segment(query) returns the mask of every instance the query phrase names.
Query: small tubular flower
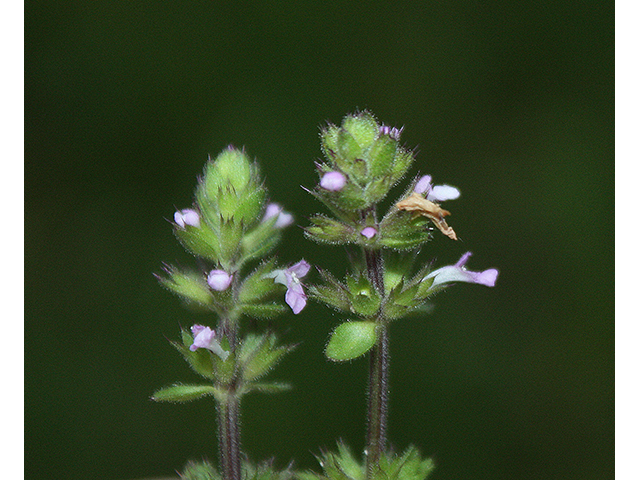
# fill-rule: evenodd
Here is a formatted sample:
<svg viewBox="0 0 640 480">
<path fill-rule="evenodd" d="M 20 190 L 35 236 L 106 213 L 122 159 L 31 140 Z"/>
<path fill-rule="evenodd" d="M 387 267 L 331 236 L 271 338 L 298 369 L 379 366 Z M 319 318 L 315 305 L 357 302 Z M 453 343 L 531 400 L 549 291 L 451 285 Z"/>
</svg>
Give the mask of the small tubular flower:
<svg viewBox="0 0 640 480">
<path fill-rule="evenodd" d="M 392 127 L 386 125 L 382 125 L 379 130 L 380 134 L 383 135 L 388 135 L 395 140 L 399 140 L 401 134 L 404 129 L 404 126 L 400 128 Z"/>
<path fill-rule="evenodd" d="M 279 229 L 286 227 L 293 223 L 293 215 L 283 210 L 283 207 L 276 203 L 271 203 L 267 205 L 264 216 L 262 220 L 263 222 L 277 216 L 277 219 L 274 226 Z"/>
<path fill-rule="evenodd" d="M 275 283 L 279 283 L 285 285 L 287 289 L 285 296 L 285 301 L 290 307 L 295 315 L 300 313 L 306 305 L 307 297 L 304 291 L 300 278 L 306 276 L 310 269 L 310 264 L 303 259 L 299 262 L 286 269 L 276 270 L 271 273 L 266 275 L 267 278 L 273 278 Z"/>
<path fill-rule="evenodd" d="M 454 282 L 461 282 L 481 284 L 490 287 L 495 286 L 499 270 L 491 268 L 481 272 L 474 272 L 466 270 L 464 267 L 469 258 L 473 254 L 470 252 L 466 252 L 455 265 L 446 266 L 436 270 L 427 275 L 424 279 L 434 278 L 431 288 L 443 284 Z"/>
<path fill-rule="evenodd" d="M 174 216 L 174 220 L 176 224 L 183 228 L 187 225 L 192 226 L 198 228 L 200 227 L 200 218 L 198 212 L 192 209 L 184 209 L 179 211 L 175 212 Z"/>
<path fill-rule="evenodd" d="M 339 191 L 343 189 L 346 184 L 346 177 L 341 172 L 335 171 L 330 171 L 323 175 L 320 182 L 320 186 L 325 189 L 331 191 Z"/>
<path fill-rule="evenodd" d="M 224 361 L 226 360 L 230 352 L 224 350 L 216 338 L 216 332 L 212 328 L 196 324 L 191 327 L 191 330 L 194 337 L 192 345 L 188 348 L 192 351 L 195 351 L 199 348 L 204 348 L 209 350 L 220 357 Z"/>
<path fill-rule="evenodd" d="M 207 283 L 213 290 L 218 291 L 223 291 L 227 289 L 231 284 L 233 277 L 234 276 L 229 274 L 223 270 L 213 270 L 208 273 L 207 279 Z"/>
<path fill-rule="evenodd" d="M 426 194 L 426 199 L 433 202 L 438 202 L 456 199 L 460 196 L 460 192 L 457 188 L 447 185 L 439 185 L 433 186 L 431 182 L 432 178 L 430 175 L 425 175 L 419 179 L 414 188 L 415 193 Z"/>
</svg>

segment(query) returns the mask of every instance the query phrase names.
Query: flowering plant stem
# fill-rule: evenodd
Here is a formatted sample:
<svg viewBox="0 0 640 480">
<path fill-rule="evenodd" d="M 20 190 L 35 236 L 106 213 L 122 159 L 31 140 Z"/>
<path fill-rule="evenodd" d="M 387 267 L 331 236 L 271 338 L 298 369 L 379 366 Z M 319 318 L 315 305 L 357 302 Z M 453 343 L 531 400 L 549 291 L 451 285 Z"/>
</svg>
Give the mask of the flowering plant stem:
<svg viewBox="0 0 640 480">
<path fill-rule="evenodd" d="M 230 480 L 240 480 L 241 476 L 240 443 L 240 399 L 232 392 L 228 392 L 221 401 L 219 401 L 217 406 L 218 416 L 218 437 L 220 453 L 220 464 L 223 478 Z"/>
<path fill-rule="evenodd" d="M 221 385 L 225 392 L 217 402 L 218 422 L 218 442 L 221 472 L 226 480 L 241 480 L 241 461 L 240 442 L 241 438 L 240 415 L 240 398 L 236 393 L 239 380 L 235 374 L 227 385 Z M 219 329 L 228 340 L 231 354 L 236 355 L 239 324 L 237 316 L 228 311 L 226 315 L 220 315 L 219 324 Z M 238 275 L 234 275 L 231 286 L 234 300 L 237 296 L 238 288 Z"/>
<path fill-rule="evenodd" d="M 386 450 L 386 438 L 388 403 L 389 346 L 388 332 L 384 319 L 381 314 L 377 321 L 377 340 L 369 354 L 368 401 L 366 449 L 366 473 L 368 479 L 373 478 L 375 474 L 375 469 L 382 455 Z M 372 285 L 377 291 L 381 298 L 385 296 L 383 259 L 381 250 L 363 247 L 363 252 L 365 259 L 367 274 Z M 375 205 L 371 213 L 375 216 Z"/>
<path fill-rule="evenodd" d="M 386 436 L 388 401 L 389 344 L 387 327 L 381 324 L 378 328 L 378 338 L 377 342 L 370 352 L 369 367 L 367 436 L 366 441 L 366 471 L 368 479 L 374 478 L 379 460 L 386 450 Z"/>
</svg>

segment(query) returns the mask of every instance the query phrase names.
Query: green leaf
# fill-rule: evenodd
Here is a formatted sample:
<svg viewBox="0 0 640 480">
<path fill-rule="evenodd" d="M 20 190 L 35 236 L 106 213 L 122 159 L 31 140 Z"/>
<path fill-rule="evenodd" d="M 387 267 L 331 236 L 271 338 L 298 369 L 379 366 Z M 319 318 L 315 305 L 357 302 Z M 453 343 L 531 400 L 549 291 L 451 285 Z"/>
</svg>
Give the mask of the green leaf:
<svg viewBox="0 0 640 480">
<path fill-rule="evenodd" d="M 221 221 L 220 230 L 221 263 L 225 266 L 225 262 L 229 262 L 234 259 L 240 248 L 243 235 L 243 228 L 242 224 L 231 219 L 227 221 Z"/>
<path fill-rule="evenodd" d="M 369 111 L 364 111 L 356 114 L 347 115 L 343 120 L 342 125 L 342 129 L 350 133 L 350 134 L 358 144 L 364 148 L 369 149 L 372 144 L 379 135 L 379 126 L 374 116 Z"/>
<path fill-rule="evenodd" d="M 244 314 L 250 317 L 262 319 L 270 319 L 279 316 L 288 310 L 284 305 L 277 303 L 263 303 L 261 304 L 246 304 L 239 306 Z"/>
<path fill-rule="evenodd" d="M 340 468 L 340 470 L 346 474 L 351 478 L 356 479 L 363 477 L 363 468 L 347 446 L 343 442 L 338 442 L 338 454 L 334 456 L 336 462 Z"/>
<path fill-rule="evenodd" d="M 351 226 L 323 215 L 315 215 L 309 219 L 313 224 L 312 226 L 305 228 L 305 233 L 307 237 L 318 242 L 333 244 L 354 243 L 358 241 L 356 230 Z"/>
<path fill-rule="evenodd" d="M 338 151 L 338 143 L 337 145 L 338 137 L 339 127 L 333 124 L 329 124 L 327 127 L 322 130 L 321 135 L 321 148 L 326 158 L 332 163 Z"/>
<path fill-rule="evenodd" d="M 247 390 L 246 394 L 251 391 L 255 391 L 263 393 L 270 394 L 278 393 L 287 391 L 292 389 L 291 385 L 287 383 L 273 382 L 265 382 L 263 383 L 250 383 L 246 386 Z"/>
<path fill-rule="evenodd" d="M 351 312 L 351 304 L 347 287 L 339 281 L 329 272 L 323 269 L 317 268 L 320 274 L 325 283 L 324 285 L 317 285 L 309 287 L 308 292 L 311 297 L 328 305 L 344 312 Z"/>
<path fill-rule="evenodd" d="M 263 376 L 277 364 L 287 353 L 294 348 L 291 346 L 280 346 L 276 344 L 277 338 L 275 334 L 265 334 L 261 335 L 249 334 L 243 341 L 240 350 L 239 358 L 242 366 L 242 377 L 245 382 L 249 382 L 257 379 Z"/>
<path fill-rule="evenodd" d="M 274 227 L 278 217 L 277 215 L 265 221 L 258 223 L 253 229 L 249 231 L 242 237 L 241 244 L 243 261 L 266 256 L 278 243 L 282 236 L 282 230 Z"/>
<path fill-rule="evenodd" d="M 203 181 L 208 198 L 212 199 L 216 199 L 221 189 L 229 187 L 239 192 L 245 189 L 257 172 L 256 166 L 252 164 L 247 155 L 240 150 L 233 148 L 227 148 L 220 153 L 213 162 L 210 160 L 205 167 Z"/>
<path fill-rule="evenodd" d="M 347 282 L 348 290 L 353 312 L 362 317 L 370 317 L 377 313 L 381 303 L 381 299 L 369 281 L 366 275 L 361 275 L 357 277 L 347 276 Z"/>
<path fill-rule="evenodd" d="M 424 480 L 434 471 L 434 462 L 430 459 L 423 459 L 419 451 L 411 445 L 403 454 L 399 455 L 391 451 L 384 451 L 379 459 L 379 463 L 373 467 L 373 474 L 370 480 Z M 368 477 L 365 472 L 365 468 L 353 455 L 345 445 L 338 443 L 338 452 L 324 452 L 317 457 L 322 467 L 323 475 L 310 472 L 299 473 L 298 478 L 305 480 L 363 480 Z"/>
<path fill-rule="evenodd" d="M 393 207 L 392 211 L 384 217 L 380 224 L 379 238 L 378 243 L 388 248 L 401 249 L 410 249 L 415 248 L 431 239 L 432 235 L 429 226 L 429 220 L 423 216 L 417 216 L 409 212 L 399 211 Z"/>
<path fill-rule="evenodd" d="M 366 198 L 362 187 L 354 182 L 349 182 L 343 189 L 338 192 L 339 195 L 335 198 L 335 202 L 338 206 L 340 208 L 344 210 L 363 210 L 370 206 L 371 204 L 368 198 Z"/>
<path fill-rule="evenodd" d="M 344 323 L 336 328 L 333 333 L 325 351 L 325 355 L 330 359 L 334 361 L 345 361 L 353 359 L 365 354 L 373 347 L 377 340 L 376 325 L 374 322 L 366 321 L 356 321 Z"/>
<path fill-rule="evenodd" d="M 345 312 L 351 312 L 351 304 L 347 295 L 343 290 L 338 289 L 325 285 L 317 285 L 309 287 L 308 292 L 309 296 L 315 300 L 323 302 L 329 306 Z"/>
<path fill-rule="evenodd" d="M 264 187 L 260 186 L 247 192 L 245 192 L 239 197 L 234 216 L 236 221 L 240 221 L 245 225 L 250 225 L 260 220 L 267 192 Z"/>
<path fill-rule="evenodd" d="M 415 160 L 412 152 L 402 147 L 398 147 L 394 160 L 394 164 L 392 168 L 391 184 L 394 184 L 403 177 L 414 161 Z"/>
<path fill-rule="evenodd" d="M 193 339 L 191 335 L 187 330 L 183 329 L 181 333 L 182 339 L 182 343 L 173 341 L 170 342 L 183 356 L 192 369 L 197 373 L 208 379 L 213 379 L 215 375 L 214 366 L 215 359 L 219 357 L 213 355 L 212 353 L 205 349 L 199 349 L 194 352 L 189 349 L 193 342 Z"/>
<path fill-rule="evenodd" d="M 348 131 L 341 129 L 338 134 L 338 156 L 344 159 L 341 166 L 347 171 L 358 176 L 354 168 L 356 159 L 362 158 L 362 149 L 356 140 Z M 362 162 L 365 168 L 364 162 Z"/>
<path fill-rule="evenodd" d="M 369 152 L 369 165 L 371 177 L 374 178 L 378 176 L 386 175 L 393 163 L 399 143 L 394 139 L 387 135 L 381 135 L 374 143 Z"/>
<path fill-rule="evenodd" d="M 392 188 L 393 184 L 388 176 L 383 176 L 381 177 L 373 178 L 367 185 L 362 195 L 363 195 L 368 205 L 381 201 L 388 193 L 391 188 Z"/>
<path fill-rule="evenodd" d="M 206 223 L 202 222 L 200 227 L 194 227 L 187 224 L 184 228 L 177 226 L 174 230 L 175 234 L 182 245 L 194 254 L 206 258 L 215 262 L 219 261 L 221 252 L 220 247 L 219 237 L 212 229 L 208 227 Z"/>
<path fill-rule="evenodd" d="M 315 198 L 322 203 L 339 219 L 348 224 L 356 222 L 360 220 L 360 214 L 351 210 L 342 208 L 337 202 L 337 199 L 341 196 L 341 192 L 333 192 L 321 189 L 319 186 L 317 190 L 310 190 L 309 193 Z M 322 172 L 331 171 L 331 169 L 327 168 Z"/>
<path fill-rule="evenodd" d="M 243 304 L 254 303 L 264 299 L 275 293 L 280 291 L 278 285 L 274 283 L 273 279 L 264 276 L 275 269 L 276 265 L 275 259 L 271 259 L 263 262 L 252 272 L 245 278 L 240 287 L 238 295 L 238 301 Z"/>
<path fill-rule="evenodd" d="M 179 295 L 188 301 L 197 303 L 204 306 L 210 307 L 213 303 L 213 299 L 211 291 L 207 284 L 203 275 L 198 272 L 181 272 L 170 267 L 166 270 L 170 278 L 164 278 L 158 277 L 162 285 L 174 293 Z"/>
<path fill-rule="evenodd" d="M 163 388 L 155 392 L 152 397 L 154 401 L 177 402 L 188 402 L 207 395 L 214 395 L 216 387 L 204 385 L 174 385 L 172 386 Z"/>
</svg>

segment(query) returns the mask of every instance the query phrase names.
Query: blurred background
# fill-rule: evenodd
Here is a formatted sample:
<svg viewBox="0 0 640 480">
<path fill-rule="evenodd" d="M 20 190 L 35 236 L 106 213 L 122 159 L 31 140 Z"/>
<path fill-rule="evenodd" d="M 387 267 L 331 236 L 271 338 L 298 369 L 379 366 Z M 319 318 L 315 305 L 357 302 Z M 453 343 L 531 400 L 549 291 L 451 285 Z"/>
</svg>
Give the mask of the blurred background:
<svg viewBox="0 0 640 480">
<path fill-rule="evenodd" d="M 189 459 L 215 458 L 214 403 L 203 400 L 184 405 L 154 404 L 148 397 L 160 386 L 197 379 L 166 339 L 178 337 L 179 326 L 209 320 L 188 310 L 152 277 L 164 263 L 195 265 L 171 234 L 173 209 L 188 207 L 204 162 L 231 142 L 259 160 L 273 199 L 295 214 L 299 226 L 322 207 L 299 187 L 317 183 L 313 162 L 320 154 L 317 129 L 327 121 L 338 123 L 346 113 L 369 108 L 385 124 L 405 127 L 402 140 L 419 151 L 412 175 L 430 173 L 436 182 L 457 185 L 463 196 L 448 205 L 460 243 L 437 235 L 424 252 L 438 266 L 453 263 L 468 249 L 474 252 L 469 269 L 499 268 L 498 286 L 456 285 L 435 298 L 432 315 L 398 322 L 391 329 L 392 367 L 390 438 L 398 450 L 414 444 L 438 463 L 433 480 L 494 479 L 613 479 L 613 361 L 614 11 L 612 2 L 471 1 L 427 2 L 330 2 L 322 1 L 186 2 L 71 1 L 26 3 L 25 203 L 26 479 L 122 479 L 171 474 Z M 288 315 L 279 321 L 288 341 L 302 344 L 271 376 L 294 383 L 295 390 L 278 396 L 247 396 L 244 420 L 244 449 L 255 461 L 275 456 L 277 466 L 317 467 L 313 455 L 341 438 L 358 451 L 364 446 L 365 360 L 338 365 L 325 362 L 322 351 L 331 329 L 342 321 L 335 313 L 315 303 L 298 316 Z M 304 259 L 338 272 L 344 271 L 344 250 L 304 241 L 300 228 L 289 228 L 280 256 L 283 263 Z"/>
</svg>

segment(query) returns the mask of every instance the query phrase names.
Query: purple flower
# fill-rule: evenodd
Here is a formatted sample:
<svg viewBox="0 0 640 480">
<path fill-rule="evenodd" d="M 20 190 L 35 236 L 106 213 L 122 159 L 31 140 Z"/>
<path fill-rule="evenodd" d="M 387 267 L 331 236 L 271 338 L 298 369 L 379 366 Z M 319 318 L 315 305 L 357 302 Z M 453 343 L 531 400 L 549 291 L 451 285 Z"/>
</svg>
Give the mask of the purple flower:
<svg viewBox="0 0 640 480">
<path fill-rule="evenodd" d="M 496 286 L 495 285 L 498 274 L 498 269 L 489 269 L 482 272 L 477 272 L 467 271 L 464 266 L 469 258 L 472 254 L 471 252 L 466 252 L 455 265 L 446 266 L 436 270 L 427 275 L 424 279 L 434 278 L 431 288 L 441 284 L 453 282 L 463 282 L 480 284 L 490 287 Z"/>
<path fill-rule="evenodd" d="M 264 222 L 276 216 L 278 217 L 273 227 L 280 229 L 289 226 L 293 221 L 293 216 L 289 213 L 284 211 L 282 206 L 276 203 L 271 203 L 267 205 L 264 216 L 262 220 Z"/>
<path fill-rule="evenodd" d="M 377 230 L 374 227 L 368 226 L 370 227 L 366 227 L 359 233 L 368 239 L 374 238 L 373 237 L 377 234 Z"/>
<path fill-rule="evenodd" d="M 310 264 L 303 259 L 299 262 L 286 269 L 276 270 L 265 276 L 269 278 L 273 278 L 275 283 L 279 283 L 284 285 L 288 288 L 285 296 L 285 300 L 292 310 L 294 314 L 300 313 L 306 305 L 307 297 L 304 291 L 300 278 L 306 276 L 310 269 Z"/>
<path fill-rule="evenodd" d="M 426 199 L 433 202 L 439 202 L 449 200 L 456 199 L 461 195 L 457 188 L 447 185 L 441 185 L 433 186 L 431 183 L 431 176 L 425 175 L 419 179 L 414 188 L 414 191 L 420 194 L 426 194 Z"/>
<path fill-rule="evenodd" d="M 216 333 L 211 328 L 196 324 L 191 327 L 191 330 L 194 337 L 193 340 L 193 344 L 188 348 L 192 351 L 195 351 L 199 348 L 204 348 L 209 350 L 220 357 L 224 361 L 226 360 L 230 352 L 224 350 L 216 338 Z"/>
<path fill-rule="evenodd" d="M 341 172 L 335 171 L 330 171 L 323 175 L 320 182 L 320 186 L 325 189 L 331 191 L 340 191 L 346 184 L 346 178 Z"/>
<path fill-rule="evenodd" d="M 187 225 L 199 228 L 200 224 L 200 219 L 199 215 L 195 210 L 191 209 L 184 209 L 179 211 L 175 212 L 174 216 L 174 220 L 176 224 L 183 228 Z"/>
<path fill-rule="evenodd" d="M 380 134 L 383 135 L 388 135 L 395 140 L 399 140 L 401 134 L 404 129 L 404 126 L 399 129 L 395 127 L 391 127 L 384 125 L 382 125 L 379 130 Z"/>
<path fill-rule="evenodd" d="M 218 291 L 223 291 L 227 289 L 231 284 L 233 276 L 229 274 L 223 270 L 213 270 L 208 273 L 207 282 L 212 289 Z"/>
</svg>

